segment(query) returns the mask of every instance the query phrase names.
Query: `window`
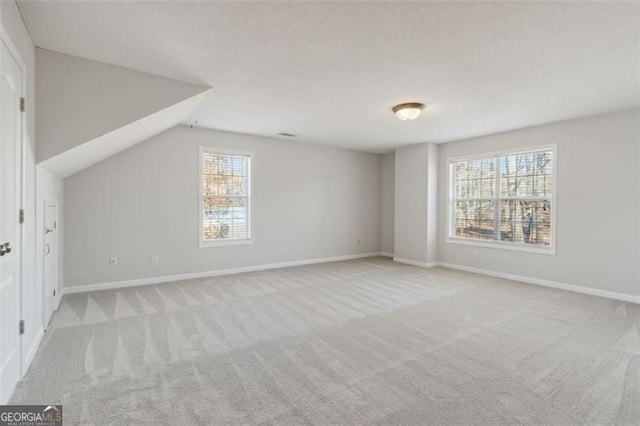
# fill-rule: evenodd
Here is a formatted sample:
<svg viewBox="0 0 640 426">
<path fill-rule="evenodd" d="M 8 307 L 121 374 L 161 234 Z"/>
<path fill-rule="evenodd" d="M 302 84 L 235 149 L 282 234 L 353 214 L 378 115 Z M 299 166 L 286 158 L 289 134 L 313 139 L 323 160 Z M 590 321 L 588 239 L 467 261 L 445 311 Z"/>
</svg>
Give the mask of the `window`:
<svg viewBox="0 0 640 426">
<path fill-rule="evenodd" d="M 542 252 L 553 254 L 555 245 L 554 236 L 554 147 L 548 147 L 529 151 L 485 156 L 474 158 L 450 160 L 449 169 L 451 185 L 449 211 L 450 222 L 449 241 L 483 245 L 488 244 L 497 247 Z"/>
<path fill-rule="evenodd" d="M 200 247 L 251 243 L 251 228 L 250 224 L 251 212 L 251 154 L 201 148 L 200 153 L 201 180 L 200 237 Z"/>
</svg>

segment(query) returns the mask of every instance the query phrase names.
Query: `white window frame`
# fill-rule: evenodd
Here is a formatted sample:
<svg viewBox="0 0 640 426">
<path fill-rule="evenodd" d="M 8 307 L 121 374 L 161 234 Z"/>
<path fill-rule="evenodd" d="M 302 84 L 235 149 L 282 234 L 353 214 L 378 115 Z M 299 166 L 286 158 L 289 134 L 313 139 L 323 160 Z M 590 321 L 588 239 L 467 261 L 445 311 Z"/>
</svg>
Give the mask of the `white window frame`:
<svg viewBox="0 0 640 426">
<path fill-rule="evenodd" d="M 549 255 L 556 255 L 557 237 L 557 213 L 558 209 L 557 198 L 557 166 L 558 162 L 557 149 L 557 144 L 550 144 L 500 151 L 488 152 L 464 156 L 447 157 L 447 180 L 448 184 L 447 215 L 447 236 L 446 243 L 473 246 L 533 253 Z M 551 218 L 550 222 L 551 228 L 551 244 L 547 246 L 525 245 L 518 243 L 503 241 L 476 241 L 455 236 L 454 225 L 453 202 L 455 195 L 454 175 L 452 172 L 452 163 L 467 160 L 478 160 L 494 158 L 502 156 L 528 153 L 542 150 L 551 150 L 553 160 L 552 165 L 551 188 Z"/>
<path fill-rule="evenodd" d="M 198 215 L 199 231 L 198 239 L 199 243 L 199 248 L 207 248 L 253 244 L 253 229 L 252 225 L 253 215 L 253 172 L 254 156 L 252 152 L 224 149 L 205 146 L 200 146 L 198 151 L 199 207 Z M 222 239 L 217 241 L 213 240 L 208 240 L 204 238 L 203 214 L 204 214 L 204 198 L 202 157 L 204 153 L 233 155 L 249 157 L 249 166 L 247 206 L 247 238 L 236 238 Z"/>
</svg>

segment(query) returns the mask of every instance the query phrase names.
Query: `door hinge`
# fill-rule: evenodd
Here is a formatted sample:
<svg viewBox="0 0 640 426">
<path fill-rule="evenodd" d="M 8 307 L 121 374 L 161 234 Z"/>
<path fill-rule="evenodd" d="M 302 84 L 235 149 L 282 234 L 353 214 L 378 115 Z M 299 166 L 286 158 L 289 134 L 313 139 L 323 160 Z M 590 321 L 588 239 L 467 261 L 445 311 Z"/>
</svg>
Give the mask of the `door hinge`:
<svg viewBox="0 0 640 426">
<path fill-rule="evenodd" d="M 22 335 L 25 333 L 25 322 L 24 320 L 20 320 L 19 325 L 19 334 Z"/>
<path fill-rule="evenodd" d="M 56 295 L 56 291 L 54 288 L 53 293 L 54 298 Z"/>
<path fill-rule="evenodd" d="M 24 223 L 24 209 L 20 209 L 19 214 L 19 223 L 22 224 Z"/>
<path fill-rule="evenodd" d="M 26 98 L 22 97 L 20 99 L 20 110 L 21 112 L 25 112 L 25 99 Z"/>
</svg>

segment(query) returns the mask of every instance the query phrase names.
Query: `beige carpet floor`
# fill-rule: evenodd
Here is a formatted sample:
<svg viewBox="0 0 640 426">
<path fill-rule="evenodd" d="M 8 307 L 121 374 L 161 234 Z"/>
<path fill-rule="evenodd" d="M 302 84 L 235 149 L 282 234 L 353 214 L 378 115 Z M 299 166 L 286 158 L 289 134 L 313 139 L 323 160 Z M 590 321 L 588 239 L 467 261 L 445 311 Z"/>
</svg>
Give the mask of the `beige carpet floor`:
<svg viewBox="0 0 640 426">
<path fill-rule="evenodd" d="M 640 306 L 626 303 L 444 269 L 425 269 L 397 264 L 382 258 L 366 259 L 65 296 L 28 373 L 18 386 L 11 403 L 64 404 L 65 424 L 326 424 L 359 425 L 386 424 L 556 424 L 640 424 Z"/>
</svg>

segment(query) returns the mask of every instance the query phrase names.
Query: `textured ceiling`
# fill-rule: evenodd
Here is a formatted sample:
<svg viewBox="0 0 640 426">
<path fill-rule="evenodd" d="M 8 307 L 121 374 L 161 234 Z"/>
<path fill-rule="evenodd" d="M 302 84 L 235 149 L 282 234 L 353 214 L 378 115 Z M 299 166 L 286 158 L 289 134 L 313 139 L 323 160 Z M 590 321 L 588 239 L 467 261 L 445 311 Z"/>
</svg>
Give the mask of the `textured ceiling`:
<svg viewBox="0 0 640 426">
<path fill-rule="evenodd" d="M 36 46 L 212 87 L 212 92 L 191 118 L 204 127 L 269 136 L 282 132 L 298 134 L 297 140 L 378 152 L 410 143 L 448 141 L 639 106 L 640 10 L 639 3 L 527 3 L 377 3 L 343 2 L 324 3 L 172 2 L 18 1 Z M 418 101 L 429 105 L 421 117 L 415 122 L 399 122 L 389 110 L 395 103 Z"/>
</svg>

